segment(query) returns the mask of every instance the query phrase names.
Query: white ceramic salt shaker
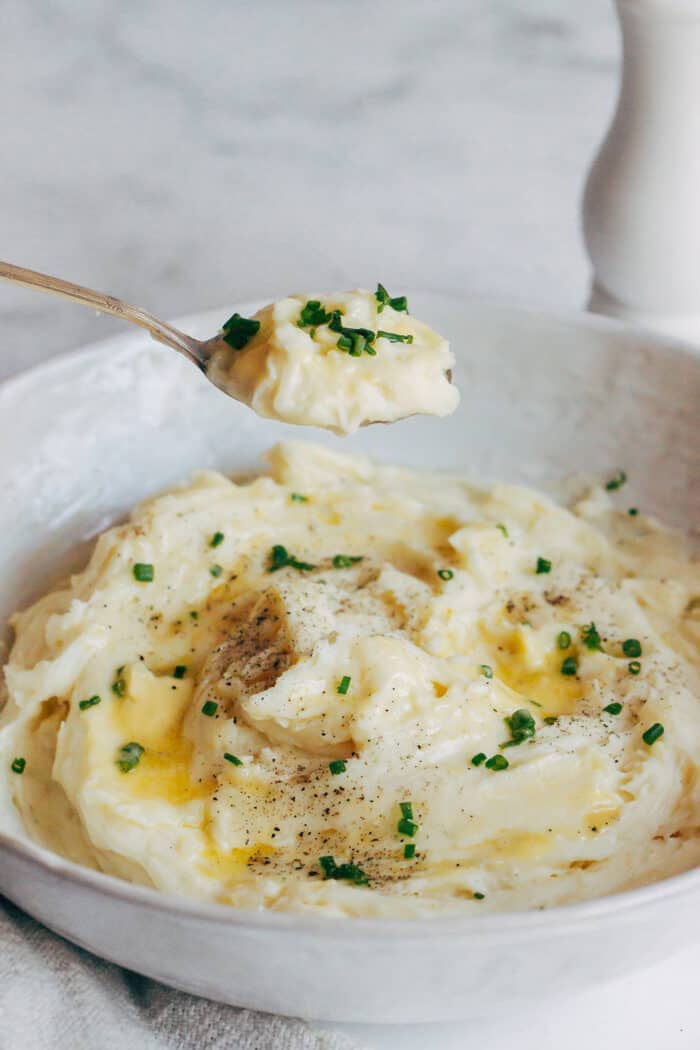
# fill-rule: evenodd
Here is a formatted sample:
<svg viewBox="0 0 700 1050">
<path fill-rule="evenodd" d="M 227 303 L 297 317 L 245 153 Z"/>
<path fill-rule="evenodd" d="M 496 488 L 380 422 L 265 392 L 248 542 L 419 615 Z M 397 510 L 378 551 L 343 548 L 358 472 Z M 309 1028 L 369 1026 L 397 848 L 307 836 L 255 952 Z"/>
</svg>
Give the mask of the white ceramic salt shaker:
<svg viewBox="0 0 700 1050">
<path fill-rule="evenodd" d="M 620 95 L 614 119 L 590 173 L 584 198 L 583 219 L 586 244 L 595 271 L 589 309 L 637 322 L 682 337 L 700 340 L 700 0 L 616 0 L 623 41 L 623 65 Z"/>
</svg>

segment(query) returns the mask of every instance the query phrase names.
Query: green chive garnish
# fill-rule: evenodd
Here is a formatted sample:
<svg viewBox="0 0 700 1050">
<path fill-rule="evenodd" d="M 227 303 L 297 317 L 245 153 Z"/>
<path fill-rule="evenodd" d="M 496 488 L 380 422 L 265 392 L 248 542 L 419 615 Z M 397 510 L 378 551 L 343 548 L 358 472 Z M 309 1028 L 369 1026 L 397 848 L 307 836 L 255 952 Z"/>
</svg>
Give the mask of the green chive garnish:
<svg viewBox="0 0 700 1050">
<path fill-rule="evenodd" d="M 485 767 L 494 771 L 501 771 L 507 769 L 509 765 L 508 760 L 502 754 L 497 754 L 488 759 L 485 764 Z"/>
<path fill-rule="evenodd" d="M 290 493 L 290 498 L 292 502 L 297 502 L 301 503 L 309 501 L 309 497 L 302 494 L 295 492 Z"/>
<path fill-rule="evenodd" d="M 576 676 L 578 669 L 578 665 L 576 657 L 572 656 L 566 658 L 561 665 L 561 674 L 568 676 Z"/>
<path fill-rule="evenodd" d="M 572 639 L 570 633 L 566 631 L 561 631 L 557 637 L 557 645 L 560 650 L 565 650 L 569 648 L 572 643 Z"/>
<path fill-rule="evenodd" d="M 496 528 L 500 530 L 504 538 L 509 538 L 508 528 L 502 523 L 496 524 Z"/>
<path fill-rule="evenodd" d="M 225 752 L 223 758 L 228 762 L 235 766 L 239 766 L 243 764 L 241 759 L 231 753 Z"/>
<path fill-rule="evenodd" d="M 385 338 L 387 341 L 400 343 L 413 344 L 414 338 L 412 334 L 401 335 L 401 334 L 390 332 L 382 330 L 378 330 L 377 334 L 377 338 Z"/>
<path fill-rule="evenodd" d="M 550 572 L 552 567 L 552 563 L 550 560 L 540 557 L 538 557 L 536 565 L 536 574 L 546 574 Z"/>
<path fill-rule="evenodd" d="M 267 570 L 270 573 L 274 572 L 286 567 L 294 568 L 299 571 L 309 571 L 314 569 L 315 565 L 301 561 L 289 554 L 285 547 L 281 545 L 276 545 L 271 549 L 270 556 L 270 563 Z"/>
<path fill-rule="evenodd" d="M 625 656 L 632 658 L 637 658 L 641 656 L 642 652 L 642 646 L 638 639 L 630 638 L 622 642 L 622 650 Z"/>
<path fill-rule="evenodd" d="M 358 866 L 353 863 L 345 863 L 338 865 L 332 856 L 319 857 L 319 863 L 324 875 L 324 879 L 348 880 L 355 885 L 369 885 L 369 877 Z"/>
<path fill-rule="evenodd" d="M 447 581 L 451 580 L 454 576 L 454 572 L 452 570 L 443 568 L 443 569 L 438 570 L 437 574 L 442 581 Z"/>
<path fill-rule="evenodd" d="M 490 665 L 484 664 L 480 664 L 480 671 L 483 677 L 489 679 L 493 678 L 493 669 Z"/>
<path fill-rule="evenodd" d="M 91 707 L 98 705 L 101 701 L 101 697 L 98 695 L 94 695 L 87 699 L 80 701 L 78 706 L 80 710 L 85 710 Z"/>
<path fill-rule="evenodd" d="M 337 687 L 337 693 L 341 695 L 346 695 L 349 689 L 351 681 L 351 677 L 346 675 L 342 677 L 342 678 Z"/>
<path fill-rule="evenodd" d="M 10 767 L 13 772 L 20 775 L 23 773 L 26 767 L 26 759 L 23 757 L 15 757 L 12 762 Z"/>
<path fill-rule="evenodd" d="M 221 576 L 223 571 L 222 565 L 215 564 L 210 567 L 209 571 L 212 577 L 217 578 Z"/>
<path fill-rule="evenodd" d="M 122 772 L 126 773 L 134 769 L 139 763 L 140 759 L 144 752 L 144 748 L 139 744 L 135 742 L 130 742 L 122 747 L 118 753 L 119 756 L 116 763 Z"/>
<path fill-rule="evenodd" d="M 617 715 L 621 713 L 622 709 L 622 704 L 618 702 L 612 702 L 603 708 L 603 711 L 613 715 Z"/>
<path fill-rule="evenodd" d="M 630 507 L 628 511 L 628 515 L 633 517 L 638 515 L 639 512 L 637 507 Z"/>
<path fill-rule="evenodd" d="M 333 567 L 337 569 L 348 568 L 357 563 L 363 561 L 363 556 L 352 556 L 341 554 L 336 554 L 332 560 Z"/>
<path fill-rule="evenodd" d="M 346 762 L 343 760 L 334 760 L 329 763 L 329 769 L 332 775 L 337 775 L 341 774 L 345 772 L 347 768 Z"/>
<path fill-rule="evenodd" d="M 173 677 L 176 679 L 184 679 L 187 671 L 187 665 L 176 665 L 173 671 Z"/>
<path fill-rule="evenodd" d="M 252 338 L 256 335 L 260 328 L 260 320 L 244 318 L 239 313 L 234 313 L 222 326 L 222 338 L 232 349 L 239 350 L 243 349 Z"/>
<path fill-rule="evenodd" d="M 638 675 L 641 671 L 641 664 L 639 660 L 629 661 L 628 667 L 628 671 L 633 675 Z"/>
<path fill-rule="evenodd" d="M 402 802 L 398 804 L 401 811 L 402 816 L 408 819 L 413 819 L 414 814 L 413 813 L 412 802 Z"/>
<path fill-rule="evenodd" d="M 545 724 L 550 725 L 555 724 L 558 720 L 558 716 L 552 716 L 546 716 L 543 720 Z"/>
<path fill-rule="evenodd" d="M 190 618 L 194 621 L 198 620 L 199 618 L 199 612 L 195 610 L 191 610 L 189 614 Z"/>
<path fill-rule="evenodd" d="M 215 715 L 218 709 L 218 704 L 212 700 L 208 700 L 202 705 L 201 711 L 205 716 L 211 717 Z"/>
<path fill-rule="evenodd" d="M 481 892 L 477 891 L 473 893 L 473 898 L 477 900 L 481 900 L 485 899 L 485 894 Z"/>
<path fill-rule="evenodd" d="M 408 308 L 406 296 L 391 297 L 387 290 L 382 284 L 378 284 L 375 296 L 377 303 L 377 312 L 381 313 L 386 305 L 388 305 L 398 312 L 407 312 Z"/>
<path fill-rule="evenodd" d="M 330 320 L 331 314 L 327 313 L 319 300 L 309 300 L 302 308 L 298 322 L 298 327 L 313 327 L 325 324 Z"/>
<path fill-rule="evenodd" d="M 112 692 L 118 697 L 123 698 L 127 690 L 127 684 L 123 676 L 125 665 L 123 665 L 116 669 L 116 676 L 111 686 Z"/>
<path fill-rule="evenodd" d="M 414 859 L 416 852 L 416 847 L 415 843 L 406 843 L 404 847 L 403 854 L 404 859 Z"/>
<path fill-rule="evenodd" d="M 479 766 L 487 760 L 487 754 L 481 752 L 474 755 L 471 759 L 471 764 L 475 766 Z"/>
<path fill-rule="evenodd" d="M 504 720 L 511 734 L 511 740 L 500 746 L 504 747 L 516 746 L 535 736 L 536 726 L 533 716 L 527 709 L 518 709 L 512 715 L 505 718 Z"/>
<path fill-rule="evenodd" d="M 642 734 L 642 738 L 647 745 L 652 746 L 664 733 L 664 728 L 662 724 L 658 723 L 655 723 Z"/>
<path fill-rule="evenodd" d="M 152 582 L 154 579 L 154 565 L 147 563 L 136 563 L 133 567 L 133 574 L 135 579 L 140 582 Z"/>
<path fill-rule="evenodd" d="M 605 486 L 607 491 L 614 491 L 619 489 L 624 485 L 627 480 L 627 476 L 625 470 L 620 470 L 617 475 L 608 481 Z"/>
<path fill-rule="evenodd" d="M 210 540 L 209 547 L 216 548 L 223 542 L 225 537 L 223 533 L 217 530 L 212 536 Z"/>
<path fill-rule="evenodd" d="M 591 623 L 581 628 L 581 635 L 583 643 L 590 651 L 602 651 L 602 644 L 600 635 L 594 622 Z"/>
</svg>

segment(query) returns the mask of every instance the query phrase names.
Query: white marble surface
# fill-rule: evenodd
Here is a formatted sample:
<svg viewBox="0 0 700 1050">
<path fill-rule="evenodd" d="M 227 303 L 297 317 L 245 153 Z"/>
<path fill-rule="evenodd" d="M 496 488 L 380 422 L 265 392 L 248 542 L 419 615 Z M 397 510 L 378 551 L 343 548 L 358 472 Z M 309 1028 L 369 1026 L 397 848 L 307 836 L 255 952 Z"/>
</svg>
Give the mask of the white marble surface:
<svg viewBox="0 0 700 1050">
<path fill-rule="evenodd" d="M 2 0 L 0 84 L 2 257 L 111 291 L 167 316 L 297 289 L 373 284 L 448 289 L 554 308 L 580 306 L 588 294 L 588 269 L 579 234 L 579 201 L 584 174 L 613 108 L 618 64 L 617 32 L 608 0 L 334 0 L 176 3 L 160 0 Z M 663 1050 L 698 1046 L 700 1029 L 687 978 L 696 953 L 579 1001 L 492 1024 L 405 1030 L 352 1030 L 371 1047 L 459 1048 L 475 1045 L 492 1050 L 594 1045 Z M 50 355 L 113 332 L 115 323 L 59 301 L 0 286 L 0 379 Z M 649 1006 L 654 992 L 664 1005 Z"/>
<path fill-rule="evenodd" d="M 617 29 L 607 0 L 333 0 L 174 3 L 164 0 L 2 0 L 0 90 L 2 257 L 119 294 L 166 316 L 307 287 L 342 287 L 382 280 L 390 287 L 444 288 L 546 306 L 579 306 L 587 295 L 588 269 L 579 234 L 579 199 L 585 171 L 613 108 L 618 62 Z M 0 290 L 0 379 L 46 356 L 112 332 L 115 322 L 36 294 L 3 286 Z"/>
</svg>

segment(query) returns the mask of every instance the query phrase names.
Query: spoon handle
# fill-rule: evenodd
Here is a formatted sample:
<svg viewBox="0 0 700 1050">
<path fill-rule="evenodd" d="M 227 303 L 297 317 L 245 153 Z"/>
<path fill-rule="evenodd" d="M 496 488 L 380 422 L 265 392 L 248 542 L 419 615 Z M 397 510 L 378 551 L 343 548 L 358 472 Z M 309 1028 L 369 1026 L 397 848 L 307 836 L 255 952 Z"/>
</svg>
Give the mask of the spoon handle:
<svg viewBox="0 0 700 1050">
<path fill-rule="evenodd" d="M 153 316 L 140 308 L 108 295 L 58 278 L 5 262 L 0 261 L 0 278 L 19 285 L 59 296 L 135 324 L 147 330 L 154 339 L 171 347 L 184 354 L 202 369 L 204 365 L 199 342 Z"/>
</svg>

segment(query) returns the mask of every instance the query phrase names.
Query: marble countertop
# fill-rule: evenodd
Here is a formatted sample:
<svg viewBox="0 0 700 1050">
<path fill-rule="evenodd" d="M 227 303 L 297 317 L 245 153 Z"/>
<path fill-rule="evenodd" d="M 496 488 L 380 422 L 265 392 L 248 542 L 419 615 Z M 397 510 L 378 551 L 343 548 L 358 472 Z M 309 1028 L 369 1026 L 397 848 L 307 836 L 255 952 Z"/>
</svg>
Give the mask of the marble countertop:
<svg viewBox="0 0 700 1050">
<path fill-rule="evenodd" d="M 2 130 L 2 258 L 107 290 L 167 317 L 293 290 L 373 284 L 448 289 L 547 307 L 579 307 L 587 298 L 588 268 L 579 233 L 579 202 L 584 176 L 614 104 L 619 59 L 617 32 L 609 0 L 573 4 L 568 0 L 373 0 L 307 0 L 225 4 L 212 0 L 186 5 L 160 0 L 6 0 L 3 5 Z M 7 286 L 0 288 L 0 379 L 59 351 L 114 333 L 115 322 L 61 302 Z"/>
<path fill-rule="evenodd" d="M 3 258 L 110 291 L 166 317 L 294 290 L 384 284 L 456 291 L 557 309 L 581 306 L 587 298 L 589 271 L 580 236 L 579 203 L 585 173 L 610 117 L 617 86 L 619 40 L 609 0 L 432 0 L 358 0 L 176 4 L 162 0 L 4 0 L 3 14 L 1 215 Z M 354 1031 L 371 1047 L 451 1047 L 475 1045 L 491 1050 L 513 1046 L 588 1046 L 587 1018 L 596 1013 L 594 1042 L 644 1048 L 696 1047 L 700 1029 L 679 998 L 666 998 L 675 1014 L 663 1031 L 644 1022 L 644 1003 L 657 990 L 685 989 L 688 958 L 550 1013 L 548 1017 L 434 1029 Z M 116 322 L 58 301 L 8 286 L 0 288 L 0 379 L 52 355 L 117 331 Z"/>
</svg>

